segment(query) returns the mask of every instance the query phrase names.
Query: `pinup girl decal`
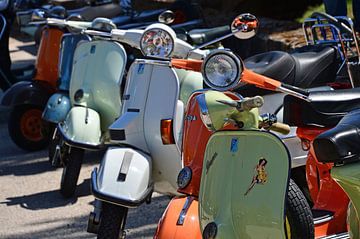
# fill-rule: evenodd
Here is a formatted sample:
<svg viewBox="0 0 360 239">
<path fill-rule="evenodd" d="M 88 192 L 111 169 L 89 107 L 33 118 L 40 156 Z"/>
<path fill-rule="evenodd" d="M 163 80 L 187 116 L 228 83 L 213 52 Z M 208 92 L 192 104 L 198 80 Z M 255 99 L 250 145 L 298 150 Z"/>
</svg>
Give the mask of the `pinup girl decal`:
<svg viewBox="0 0 360 239">
<path fill-rule="evenodd" d="M 248 189 L 244 195 L 246 196 L 253 188 L 256 184 L 265 184 L 267 180 L 267 173 L 265 169 L 266 163 L 267 165 L 267 161 L 265 158 L 261 158 L 256 166 L 254 170 L 254 175 L 251 183 Z"/>
</svg>

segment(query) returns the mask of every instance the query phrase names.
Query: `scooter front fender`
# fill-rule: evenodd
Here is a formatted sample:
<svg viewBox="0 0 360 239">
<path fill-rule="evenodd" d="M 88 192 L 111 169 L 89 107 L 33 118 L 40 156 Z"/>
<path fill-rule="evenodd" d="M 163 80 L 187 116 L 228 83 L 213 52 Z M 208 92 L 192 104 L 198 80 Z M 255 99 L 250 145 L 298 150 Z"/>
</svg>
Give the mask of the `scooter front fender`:
<svg viewBox="0 0 360 239">
<path fill-rule="evenodd" d="M 99 149 L 103 147 L 103 143 L 101 140 L 100 115 L 94 110 L 84 107 L 76 106 L 71 109 L 64 122 L 60 122 L 58 125 L 58 128 L 64 139 L 66 143 L 72 146 L 88 149 Z"/>
<path fill-rule="evenodd" d="M 61 93 L 57 93 L 52 95 L 49 99 L 45 108 L 43 112 L 42 118 L 47 121 L 52 123 L 56 123 L 63 122 L 70 111 L 71 107 L 71 103 L 68 94 Z"/>
<path fill-rule="evenodd" d="M 28 104 L 44 107 L 51 95 L 55 90 L 48 84 L 44 82 L 34 81 L 22 81 L 15 84 L 5 92 L 1 101 L 1 105 L 6 106 L 12 107 L 17 105 Z"/>
<path fill-rule="evenodd" d="M 153 185 L 151 181 L 152 160 L 150 156 L 130 148 L 126 148 L 111 147 L 107 151 L 100 165 L 99 170 L 95 169 L 92 173 L 91 178 L 91 190 L 94 196 L 98 199 L 126 207 L 137 207 L 145 201 L 151 196 L 153 189 Z"/>
<path fill-rule="evenodd" d="M 202 237 L 200 229 L 199 221 L 198 206 L 198 202 L 197 198 L 188 196 L 190 197 L 174 197 L 170 202 L 158 224 L 158 225 L 154 239 L 166 239 L 170 238 L 175 239 L 181 239 L 188 238 L 197 239 L 201 239 Z"/>
</svg>

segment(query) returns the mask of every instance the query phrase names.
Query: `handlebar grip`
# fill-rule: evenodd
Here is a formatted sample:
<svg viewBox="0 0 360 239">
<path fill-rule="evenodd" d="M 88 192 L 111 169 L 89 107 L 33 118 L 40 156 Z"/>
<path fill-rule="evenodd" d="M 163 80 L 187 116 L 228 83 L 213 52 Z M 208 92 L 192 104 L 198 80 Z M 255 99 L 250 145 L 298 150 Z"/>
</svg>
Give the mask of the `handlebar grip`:
<svg viewBox="0 0 360 239">
<path fill-rule="evenodd" d="M 269 127 L 269 131 L 270 130 L 286 135 L 290 133 L 290 127 L 289 125 L 277 122 L 278 123 L 274 123 Z"/>
<path fill-rule="evenodd" d="M 264 103 L 264 101 L 262 97 L 260 96 L 254 96 L 256 97 L 246 98 L 241 101 L 240 109 L 243 110 L 250 110 L 254 108 L 258 108 L 262 106 Z"/>
</svg>

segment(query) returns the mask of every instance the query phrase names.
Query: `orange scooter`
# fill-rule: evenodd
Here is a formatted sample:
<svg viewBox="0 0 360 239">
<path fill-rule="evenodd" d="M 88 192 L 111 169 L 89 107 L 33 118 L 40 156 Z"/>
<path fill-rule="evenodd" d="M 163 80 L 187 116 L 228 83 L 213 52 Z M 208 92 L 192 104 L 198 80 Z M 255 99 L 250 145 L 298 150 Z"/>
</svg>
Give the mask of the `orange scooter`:
<svg viewBox="0 0 360 239">
<path fill-rule="evenodd" d="M 178 175 L 178 191 L 186 196 L 175 197 L 171 201 L 159 222 L 155 238 L 216 238 L 217 231 L 225 232 L 229 228 L 238 228 L 244 226 L 228 224 L 228 218 L 234 217 L 237 213 L 230 210 L 238 207 L 230 206 L 237 202 L 228 194 L 222 196 L 230 199 L 228 207 L 213 204 L 215 199 L 205 198 L 205 194 L 214 195 L 214 192 L 202 191 L 205 187 L 203 180 L 207 177 L 209 169 L 215 160 L 209 158 L 205 159 L 208 151 L 207 143 L 216 133 L 210 128 L 219 129 L 219 121 L 226 126 L 219 131 L 234 132 L 242 128 L 246 129 L 250 121 L 237 122 L 230 120 L 224 124 L 224 118 L 215 116 L 210 119 L 211 112 L 210 107 L 206 113 L 206 108 L 200 100 L 199 96 L 203 95 L 204 91 L 193 93 L 189 100 L 185 117 L 183 141 L 183 157 L 184 167 Z M 241 62 L 236 68 L 240 71 L 238 79 L 233 81 L 228 78 L 228 82 L 212 81 L 207 80 L 206 74 L 214 76 L 220 73 L 214 71 L 223 72 L 225 81 L 227 77 L 234 77 L 235 72 L 226 74 L 226 67 L 233 67 L 237 64 L 229 63 L 231 58 L 237 58 L 232 54 L 225 51 L 218 51 L 208 55 L 201 67 L 202 62 L 179 60 L 172 60 L 172 66 L 194 70 L 202 69 L 206 85 L 217 85 L 227 90 L 235 88 L 244 82 L 264 89 L 289 93 L 305 99 L 307 92 L 297 88 L 257 74 L 245 68 Z M 282 215 L 286 216 L 286 238 L 314 238 L 314 226 L 312 220 L 310 208 L 303 194 L 291 179 L 285 198 L 286 208 Z M 259 234 L 265 237 L 271 235 L 261 215 L 268 213 L 265 208 L 272 203 L 275 197 L 271 196 L 264 201 L 256 198 L 260 215 L 247 216 L 256 217 L 257 224 L 248 226 L 248 232 L 243 231 L 236 235 L 243 235 L 239 238 L 258 238 Z M 269 115 L 261 115 L 262 121 L 258 127 L 266 129 L 273 127 L 278 127 L 282 124 L 276 123 L 276 117 Z M 205 214 L 204 207 L 217 214 L 216 219 L 216 224 L 206 224 L 210 219 Z M 225 92 L 226 96 L 234 100 L 244 100 L 241 96 L 231 92 Z M 260 180 L 255 178 L 244 195 L 248 194 Z M 258 235 L 249 235 L 252 227 L 258 228 Z M 224 182 L 224 179 L 208 179 L 206 180 Z M 207 65 L 217 70 L 207 70 Z M 223 211 L 219 212 L 219 208 L 228 208 Z M 238 184 L 247 183 L 239 180 Z M 266 201 L 267 205 L 260 205 Z M 242 109 L 247 107 L 241 104 Z M 276 178 L 276 173 L 271 176 Z M 283 132 L 287 131 L 284 126 Z M 262 227 L 265 231 L 261 232 Z M 291 235 L 287 232 L 291 231 Z"/>
<path fill-rule="evenodd" d="M 8 128 L 10 136 L 14 143 L 23 149 L 31 151 L 43 149 L 48 145 L 51 132 L 51 126 L 45 124 L 42 120 L 42 112 L 49 98 L 57 89 L 59 54 L 61 39 L 63 34 L 69 30 L 65 24 L 56 24 L 56 21 L 51 23 L 49 21 L 45 28 L 38 51 L 35 67 L 34 75 L 31 81 L 21 81 L 15 84 L 5 92 L 1 102 L 2 106 L 12 107 L 10 114 L 8 124 Z M 72 22 L 75 27 L 84 28 L 84 23 L 78 25 L 77 21 L 68 21 L 69 26 Z M 41 20 L 41 16 L 37 16 L 35 12 L 33 20 Z"/>
</svg>

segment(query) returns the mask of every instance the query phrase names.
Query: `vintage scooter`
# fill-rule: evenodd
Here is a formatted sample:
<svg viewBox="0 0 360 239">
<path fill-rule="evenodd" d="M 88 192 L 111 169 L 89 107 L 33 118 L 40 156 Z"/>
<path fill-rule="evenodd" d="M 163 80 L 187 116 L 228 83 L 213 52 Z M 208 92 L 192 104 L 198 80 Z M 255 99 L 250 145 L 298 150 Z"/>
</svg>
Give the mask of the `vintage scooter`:
<svg viewBox="0 0 360 239">
<path fill-rule="evenodd" d="M 64 33 L 70 30 L 74 31 L 88 27 L 91 23 L 72 21 L 57 21 L 57 19 L 51 19 L 45 20 L 35 12 L 33 18 L 34 21 L 44 21 L 46 24 L 45 33 L 42 37 L 41 43 L 38 50 L 34 78 L 30 81 L 22 81 L 15 84 L 4 93 L 1 104 L 12 108 L 9 119 L 8 124 L 9 133 L 12 140 L 21 148 L 27 150 L 40 150 L 48 145 L 51 126 L 43 124 L 41 117 L 43 109 L 49 97 L 57 90 L 58 68 L 58 61 L 61 37 Z"/>
<path fill-rule="evenodd" d="M 334 165 L 330 172 L 331 176 L 340 187 L 345 191 L 351 202 L 348 206 L 347 215 L 347 228 L 349 231 L 349 237 L 356 239 L 360 238 L 359 213 L 359 204 L 360 200 L 359 195 L 360 178 L 359 171 L 359 147 L 360 139 L 359 135 L 360 119 L 360 114 L 359 107 L 360 99 L 359 90 L 355 90 L 340 91 L 325 96 L 330 102 L 333 97 L 339 97 L 343 98 L 347 95 L 351 97 L 351 101 L 350 99 L 342 101 L 341 103 L 335 111 L 341 113 L 336 117 L 339 119 L 347 112 L 357 107 L 357 109 L 345 115 L 335 127 L 318 135 L 314 140 L 312 145 L 312 149 L 316 156 L 319 163 L 329 164 L 330 163 Z"/>
<path fill-rule="evenodd" d="M 98 170 L 93 170 L 91 183 L 93 195 L 102 202 L 96 200 L 94 212 L 90 215 L 88 230 L 92 232 L 99 230 L 99 238 L 115 237 L 123 232 L 124 222 L 128 208 L 135 207 L 149 199 L 153 190 L 162 193 L 175 195 L 176 174 L 181 168 L 181 135 L 184 99 L 189 99 L 190 90 L 182 101 L 180 105 L 173 105 L 174 100 L 167 100 L 167 96 L 162 91 L 161 85 L 169 85 L 171 77 L 159 78 L 157 73 L 161 68 L 161 72 L 170 70 L 168 62 L 137 60 L 131 68 L 124 97 L 126 96 L 123 107 L 123 114 L 110 128 L 111 141 L 131 146 L 136 149 L 113 147 L 109 148 Z M 143 52 L 162 54 L 172 52 L 172 41 L 168 30 L 161 29 L 159 24 L 159 29 L 145 33 L 141 41 Z M 173 55 L 182 58 L 200 59 L 207 54 L 197 48 L 181 47 L 175 45 Z M 240 34 L 239 38 L 247 38 L 253 36 L 257 27 L 257 20 L 254 24 L 254 16 L 246 14 L 240 18 L 251 26 L 251 34 Z M 171 66 L 181 65 L 184 70 L 192 64 L 201 67 L 196 60 L 184 61 L 171 60 Z M 156 105 L 161 105 L 163 112 L 157 116 L 154 111 Z M 234 32 L 224 36 L 220 40 L 237 33 L 236 26 Z M 164 111 L 169 108 L 169 113 Z M 177 97 L 177 93 L 171 97 Z M 120 163 L 118 158 L 123 159 Z M 97 228 L 100 222 L 100 229 Z M 179 38 L 174 41 L 179 42 Z M 175 145 L 166 145 L 170 143 Z"/>
<path fill-rule="evenodd" d="M 263 98 L 258 96 L 251 98 L 244 98 L 234 93 L 229 92 L 223 93 L 209 90 L 204 92 L 195 92 L 189 100 L 184 128 L 183 154 L 184 168 L 180 171 L 177 182 L 181 193 L 187 193 L 187 197 L 176 197 L 171 201 L 159 223 L 155 238 L 313 238 L 314 230 L 310 207 L 301 191 L 290 178 L 291 160 L 289 153 L 281 139 L 267 130 L 273 130 L 288 134 L 290 127 L 276 122 L 276 116 L 269 114 L 259 115 L 258 107 L 262 106 Z M 297 92 L 297 88 L 271 79 L 255 73 L 245 68 L 243 63 L 231 52 L 222 50 L 212 51 L 205 59 L 202 68 L 205 83 L 225 90 L 237 88 L 245 83 L 252 84 L 264 89 L 289 93 L 299 97 L 307 98 Z M 208 140 L 202 136 L 208 132 Z M 200 159 L 198 151 L 204 151 Z"/>
<path fill-rule="evenodd" d="M 331 176 L 330 172 L 333 168 L 333 164 L 324 164 L 319 162 L 313 151 L 311 144 L 318 135 L 330 128 L 334 127 L 344 114 L 343 105 L 349 103 L 349 109 L 357 105 L 352 103 L 355 99 L 353 94 L 338 90 L 334 92 L 315 92 L 310 94 L 311 103 L 307 103 L 290 96 L 286 96 L 284 100 L 284 122 L 293 126 L 297 126 L 297 135 L 301 139 L 303 149 L 308 152 L 306 163 L 306 180 L 304 183 L 309 191 L 317 238 L 327 237 L 336 238 L 344 238 L 348 237 L 346 223 L 347 207 L 349 200 L 347 195 Z M 351 86 L 356 87 L 360 86 L 359 75 L 359 50 L 356 40 L 353 48 L 347 51 L 343 51 L 343 55 L 347 58 L 346 66 L 349 73 Z M 351 20 L 344 18 L 332 19 L 324 14 L 323 18 L 328 20 L 333 23 L 331 29 L 334 32 L 339 32 L 339 28 L 344 26 L 350 29 L 349 35 L 356 39 Z M 334 40 L 341 41 L 340 37 Z M 321 40 L 319 37 L 314 40 Z M 334 96 L 330 100 L 330 95 Z M 344 24 L 339 26 L 339 23 Z"/>
</svg>

